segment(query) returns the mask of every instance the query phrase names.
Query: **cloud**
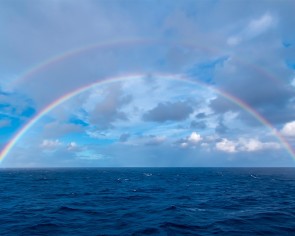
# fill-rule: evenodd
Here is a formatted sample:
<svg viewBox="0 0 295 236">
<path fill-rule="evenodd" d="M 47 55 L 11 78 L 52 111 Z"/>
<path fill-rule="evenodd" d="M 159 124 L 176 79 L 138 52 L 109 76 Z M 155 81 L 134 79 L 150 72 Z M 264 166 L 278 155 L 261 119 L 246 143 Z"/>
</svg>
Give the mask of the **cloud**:
<svg viewBox="0 0 295 236">
<path fill-rule="evenodd" d="M 220 141 L 216 143 L 216 149 L 224 152 L 233 153 L 237 151 L 236 148 L 236 143 L 225 138 Z"/>
<path fill-rule="evenodd" d="M 249 24 L 248 25 L 246 30 L 248 35 L 253 36 L 257 35 L 261 33 L 262 33 L 270 28 L 275 24 L 275 20 L 273 16 L 268 13 L 265 14 L 260 17 L 261 18 L 251 20 Z"/>
<path fill-rule="evenodd" d="M 271 123 L 280 125 L 281 124 L 295 119 L 294 106 L 291 105 L 295 95 L 294 90 L 290 89 L 290 85 L 286 82 L 275 76 L 275 74 L 267 74 L 263 70 L 254 68 L 248 68 L 243 65 L 239 65 L 238 61 L 233 61 L 230 62 L 220 71 L 219 78 L 222 89 L 233 97 L 245 103 L 254 110 L 255 110 L 263 116 L 267 118 Z M 257 125 L 258 123 L 253 122 L 254 119 L 240 106 L 233 101 L 230 101 L 222 96 L 219 95 L 210 101 L 210 106 L 215 114 L 223 114 L 229 111 L 237 112 L 239 113 L 238 118 L 244 121 L 249 125 Z M 239 69 L 231 71 L 230 66 L 232 66 Z M 278 60 L 274 60 L 272 63 L 276 64 Z M 287 76 L 286 74 L 282 78 Z"/>
<path fill-rule="evenodd" d="M 241 138 L 236 141 L 229 140 L 225 138 L 224 137 L 221 141 L 217 142 L 215 146 L 217 150 L 229 153 L 244 152 L 255 152 L 265 150 L 273 150 L 280 149 L 281 145 L 275 142 L 261 142 L 260 140 L 253 138 L 248 139 L 242 138 Z"/>
<path fill-rule="evenodd" d="M 253 152 L 257 151 L 270 149 L 271 150 L 279 149 L 280 147 L 281 146 L 277 143 L 273 142 L 261 142 L 260 140 L 256 139 L 240 139 L 239 142 L 239 146 L 240 144 L 239 150 L 249 152 Z"/>
<path fill-rule="evenodd" d="M 193 108 L 188 104 L 188 102 L 181 101 L 177 101 L 175 102 L 170 102 L 160 103 L 155 107 L 147 112 L 143 115 L 143 120 L 147 121 L 160 122 L 158 123 L 169 121 L 181 121 L 187 119 L 192 112 L 193 112 Z"/>
<path fill-rule="evenodd" d="M 99 130 L 88 130 L 88 128 L 85 132 L 90 138 L 97 139 L 101 139 L 106 137 L 107 135 L 107 133 L 102 132 Z"/>
<path fill-rule="evenodd" d="M 188 147 L 188 143 L 184 142 L 182 142 L 181 144 L 180 142 L 180 147 L 184 148 Z"/>
<path fill-rule="evenodd" d="M 293 137 L 295 137 L 295 121 L 291 121 L 291 122 L 286 123 L 281 130 L 281 133 L 286 136 Z"/>
<path fill-rule="evenodd" d="M 93 110 L 88 110 L 90 123 L 98 129 L 103 130 L 113 128 L 113 122 L 120 120 L 127 120 L 127 114 L 120 110 L 124 106 L 132 101 L 132 97 L 127 95 L 123 95 L 120 84 L 110 86 L 106 91 L 106 94 L 102 101 L 96 103 Z"/>
<path fill-rule="evenodd" d="M 77 143 L 72 141 L 73 142 L 66 143 L 59 141 L 61 140 L 55 139 L 44 139 L 41 144 L 40 147 L 45 151 L 59 151 L 68 152 L 66 151 L 72 152 L 76 152 L 80 150 L 80 148 Z"/>
<path fill-rule="evenodd" d="M 119 137 L 120 142 L 125 142 L 129 140 L 127 139 L 129 139 L 131 135 L 128 133 L 123 133 L 125 134 L 121 134 L 120 139 Z"/>
<path fill-rule="evenodd" d="M 53 150 L 58 148 L 62 146 L 62 144 L 58 139 L 54 140 L 47 139 L 43 140 L 40 146 L 44 149 Z"/>
<path fill-rule="evenodd" d="M 196 133 L 197 132 L 192 132 L 191 134 L 187 139 L 187 141 L 194 144 L 200 142 L 202 139 L 201 135 Z"/>
<path fill-rule="evenodd" d="M 70 142 L 67 146 L 67 150 L 71 151 L 79 149 L 78 148 L 78 146 L 76 142 Z"/>
<path fill-rule="evenodd" d="M 185 138 L 178 140 L 176 143 L 180 145 L 181 148 L 194 147 L 198 144 L 203 140 L 203 137 L 199 134 L 195 132 L 192 132 L 190 135 Z"/>
<path fill-rule="evenodd" d="M 228 38 L 227 43 L 231 46 L 235 46 L 239 44 L 244 41 L 251 39 L 258 36 L 263 33 L 270 29 L 271 27 L 275 26 L 276 22 L 276 21 L 273 16 L 268 13 L 263 14 L 261 17 L 256 19 L 252 19 L 248 24 L 241 32 L 236 35 L 232 36 Z"/>
</svg>

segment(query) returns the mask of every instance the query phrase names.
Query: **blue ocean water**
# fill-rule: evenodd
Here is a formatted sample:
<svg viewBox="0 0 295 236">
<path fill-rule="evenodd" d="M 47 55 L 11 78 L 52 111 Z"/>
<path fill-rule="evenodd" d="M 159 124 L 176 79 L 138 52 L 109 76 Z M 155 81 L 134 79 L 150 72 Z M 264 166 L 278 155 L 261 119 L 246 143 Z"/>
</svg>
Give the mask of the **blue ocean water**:
<svg viewBox="0 0 295 236">
<path fill-rule="evenodd" d="M 0 213 L 0 235 L 172 235 L 295 235 L 295 168 L 290 168 L 81 168 L 67 169 L 0 169 L 0 196 L 1 200 Z"/>
</svg>

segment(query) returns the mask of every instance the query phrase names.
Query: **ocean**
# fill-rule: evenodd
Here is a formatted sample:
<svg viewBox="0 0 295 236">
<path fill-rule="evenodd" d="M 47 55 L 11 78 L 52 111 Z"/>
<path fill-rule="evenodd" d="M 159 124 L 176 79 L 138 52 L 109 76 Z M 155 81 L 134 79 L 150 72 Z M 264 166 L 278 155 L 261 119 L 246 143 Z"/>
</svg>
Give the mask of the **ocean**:
<svg viewBox="0 0 295 236">
<path fill-rule="evenodd" d="M 55 169 L 0 169 L 0 197 L 1 201 L 0 212 L 0 235 L 140 235 L 295 235 L 295 168 L 63 168 Z"/>
</svg>

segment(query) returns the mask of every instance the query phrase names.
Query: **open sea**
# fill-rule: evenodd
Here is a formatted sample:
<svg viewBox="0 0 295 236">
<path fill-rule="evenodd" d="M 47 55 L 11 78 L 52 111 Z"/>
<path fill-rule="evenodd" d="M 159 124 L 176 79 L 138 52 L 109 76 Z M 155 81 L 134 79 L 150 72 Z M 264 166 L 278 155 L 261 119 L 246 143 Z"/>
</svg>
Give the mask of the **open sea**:
<svg viewBox="0 0 295 236">
<path fill-rule="evenodd" d="M 147 235 L 291 235 L 295 235 L 295 168 L 80 168 L 58 169 L 0 169 L 0 235 Z"/>
</svg>

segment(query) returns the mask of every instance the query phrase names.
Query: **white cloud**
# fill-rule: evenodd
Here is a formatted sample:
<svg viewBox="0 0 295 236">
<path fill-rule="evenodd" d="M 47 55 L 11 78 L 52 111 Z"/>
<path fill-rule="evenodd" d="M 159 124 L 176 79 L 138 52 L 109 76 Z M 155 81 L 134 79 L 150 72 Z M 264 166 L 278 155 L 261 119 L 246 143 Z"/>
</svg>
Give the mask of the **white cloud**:
<svg viewBox="0 0 295 236">
<path fill-rule="evenodd" d="M 268 13 L 267 13 L 258 19 L 255 19 L 250 22 L 246 30 L 247 34 L 252 37 L 264 32 L 270 28 L 275 24 L 275 21 L 273 17 Z"/>
<path fill-rule="evenodd" d="M 179 145 L 183 148 L 186 148 L 188 145 L 188 143 L 184 142 Z"/>
<path fill-rule="evenodd" d="M 249 40 L 265 32 L 275 25 L 276 21 L 274 17 L 268 13 L 263 14 L 260 18 L 251 20 L 245 28 L 239 33 L 228 38 L 227 43 L 228 45 L 233 46 L 240 44 L 242 41 Z"/>
<path fill-rule="evenodd" d="M 295 137 L 295 121 L 291 121 L 293 122 L 289 122 L 284 125 L 281 131 L 282 134 L 286 136 L 293 137 Z"/>
<path fill-rule="evenodd" d="M 69 151 L 78 151 L 79 149 L 79 147 L 77 143 L 76 142 L 64 143 L 60 141 L 57 139 L 54 140 L 50 139 L 44 139 L 41 144 L 40 147 L 44 149 L 45 150 L 54 150 L 61 149 Z"/>
<path fill-rule="evenodd" d="M 261 150 L 272 149 L 279 149 L 280 147 L 281 146 L 277 143 L 273 142 L 261 142 L 260 140 L 256 139 L 247 139 L 249 140 L 244 139 L 240 139 L 239 142 L 240 146 L 240 150 L 243 151 L 249 152 L 253 152 Z"/>
<path fill-rule="evenodd" d="M 72 150 L 76 150 L 78 147 L 77 143 L 73 142 L 70 142 L 67 146 L 67 150 L 72 151 Z"/>
<path fill-rule="evenodd" d="M 241 152 L 254 152 L 264 150 L 278 149 L 281 147 L 279 143 L 273 142 L 263 142 L 259 140 L 254 138 L 246 139 L 242 138 L 236 141 L 229 140 L 225 138 L 220 141 L 216 143 L 216 149 L 222 151 L 230 153 Z"/>
<path fill-rule="evenodd" d="M 192 147 L 193 147 L 197 144 L 201 142 L 200 141 L 204 140 L 203 139 L 200 134 L 196 133 L 197 132 L 192 132 L 190 135 L 185 138 L 180 140 L 181 141 L 179 145 L 180 145 L 181 148 Z"/>
<path fill-rule="evenodd" d="M 233 153 L 237 151 L 236 148 L 236 143 L 225 138 L 223 139 L 219 142 L 216 143 L 216 149 L 222 151 L 230 153 Z"/>
<path fill-rule="evenodd" d="M 193 143 L 197 143 L 201 141 L 202 139 L 201 135 L 196 133 L 197 132 L 192 132 L 192 134 L 187 138 L 188 142 Z"/>
<path fill-rule="evenodd" d="M 42 148 L 47 149 L 55 149 L 61 146 L 62 146 L 62 144 L 58 139 L 54 140 L 53 140 L 46 139 L 42 141 L 41 146 Z"/>
</svg>

